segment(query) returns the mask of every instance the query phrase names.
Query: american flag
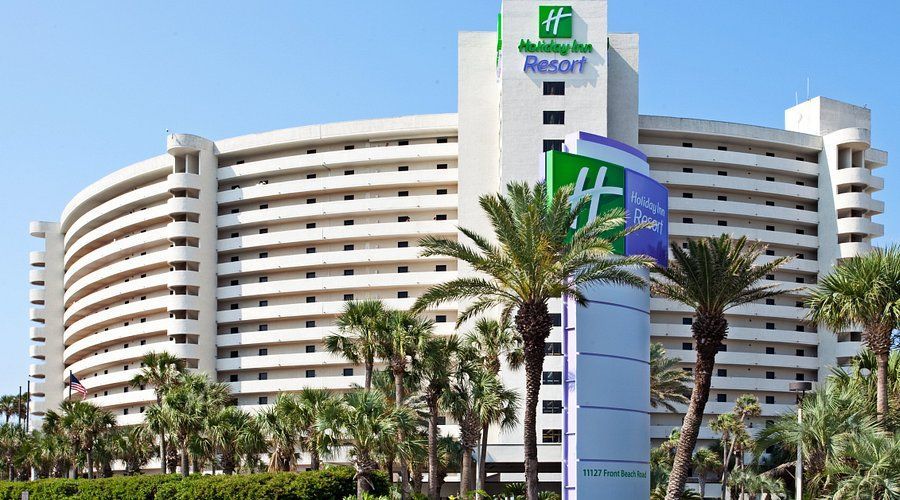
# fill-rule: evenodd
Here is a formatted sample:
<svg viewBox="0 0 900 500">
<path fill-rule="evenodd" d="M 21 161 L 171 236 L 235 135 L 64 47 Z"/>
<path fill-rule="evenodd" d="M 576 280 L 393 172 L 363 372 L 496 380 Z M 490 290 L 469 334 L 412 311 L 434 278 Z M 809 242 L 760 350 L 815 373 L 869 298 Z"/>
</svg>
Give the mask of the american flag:
<svg viewBox="0 0 900 500">
<path fill-rule="evenodd" d="M 82 385 L 75 375 L 70 372 L 70 389 L 81 394 L 83 399 L 87 396 L 87 392 L 86 388 Z"/>
</svg>

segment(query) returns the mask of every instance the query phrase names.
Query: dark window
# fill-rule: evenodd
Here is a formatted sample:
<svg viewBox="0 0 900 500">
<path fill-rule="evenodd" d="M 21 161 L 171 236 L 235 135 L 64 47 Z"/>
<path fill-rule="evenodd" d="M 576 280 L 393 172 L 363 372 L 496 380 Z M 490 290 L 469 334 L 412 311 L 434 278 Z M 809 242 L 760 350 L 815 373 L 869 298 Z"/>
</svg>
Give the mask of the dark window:
<svg viewBox="0 0 900 500">
<path fill-rule="evenodd" d="M 798 210 L 805 210 L 805 206 L 803 205 L 799 205 L 799 204 L 794 207 Z"/>
<path fill-rule="evenodd" d="M 447 266 L 445 265 L 436 265 L 435 267 L 435 271 L 438 272 L 443 272 L 447 271 Z"/>
<path fill-rule="evenodd" d="M 314 198 L 308 198 L 306 201 L 307 204 L 314 204 L 316 203 L 316 199 Z"/>
<path fill-rule="evenodd" d="M 268 331 L 268 325 L 266 324 L 262 324 L 258 326 L 258 331 Z"/>
<path fill-rule="evenodd" d="M 726 394 L 717 394 L 716 398 L 717 402 L 721 402 L 722 403 L 727 402 L 727 399 Z"/>
<path fill-rule="evenodd" d="M 559 429 L 544 429 L 542 432 L 542 443 L 562 443 L 562 431 Z"/>
<path fill-rule="evenodd" d="M 804 161 L 806 160 L 802 157 L 795 157 L 795 160 L 800 161 Z"/>
<path fill-rule="evenodd" d="M 546 414 L 558 414 L 562 412 L 562 400 L 543 400 L 542 403 L 542 412 Z"/>
<path fill-rule="evenodd" d="M 316 301 L 316 297 L 314 296 L 308 296 L 310 297 L 306 297 L 306 303 L 315 303 Z"/>
<path fill-rule="evenodd" d="M 308 369 L 310 370 L 306 370 L 306 378 L 315 378 L 316 376 L 316 371 L 313 369 Z"/>
<path fill-rule="evenodd" d="M 803 357 L 805 356 L 805 352 L 804 349 L 797 349 L 795 353 L 796 356 L 799 357 Z"/>
<path fill-rule="evenodd" d="M 260 253 L 259 254 L 259 258 L 266 258 L 268 257 L 268 253 L 266 252 L 262 252 Z"/>
<path fill-rule="evenodd" d="M 264 283 L 268 282 L 268 277 L 264 276 L 258 278 L 260 283 Z"/>
<path fill-rule="evenodd" d="M 795 380 L 798 381 L 804 381 L 805 379 L 805 375 L 802 373 L 796 373 L 795 376 Z"/>
<path fill-rule="evenodd" d="M 346 201 L 350 201 L 355 199 L 353 198 L 355 198 L 353 194 L 347 194 L 349 195 L 344 195 L 344 198 L 342 198 Z"/>
<path fill-rule="evenodd" d="M 309 320 L 305 322 L 305 327 L 307 328 L 311 328 L 316 327 L 316 322 L 313 320 Z"/>
<path fill-rule="evenodd" d="M 353 244 L 346 244 L 348 245 L 344 245 L 343 250 L 346 251 L 353 251 L 355 247 L 354 246 Z"/>
<path fill-rule="evenodd" d="M 233 358 L 238 358 L 239 356 L 239 352 L 235 350 L 236 351 L 230 351 L 230 357 Z"/>
<path fill-rule="evenodd" d="M 260 300 L 259 303 L 259 307 L 267 307 L 268 305 L 268 301 L 266 300 Z"/>
<path fill-rule="evenodd" d="M 721 196 L 717 196 L 717 200 L 720 201 L 727 201 L 727 196 L 725 196 L 719 195 Z"/>
<path fill-rule="evenodd" d="M 692 318 L 688 317 L 684 317 L 686 318 L 682 318 L 682 325 L 692 325 Z"/>
<path fill-rule="evenodd" d="M 796 229 L 795 232 L 796 234 L 801 235 L 805 234 L 805 230 L 801 229 Z"/>
<path fill-rule="evenodd" d="M 683 217 L 682 222 L 686 224 L 691 224 L 693 223 L 693 219 L 691 218 L 684 218 Z"/>
<path fill-rule="evenodd" d="M 231 214 L 236 214 L 240 212 L 240 209 L 238 208 L 234 208 L 232 209 L 231 210 Z"/>
<path fill-rule="evenodd" d="M 682 342 L 682 350 L 688 350 L 688 351 L 693 349 L 693 347 L 692 343 L 688 342 L 684 342 L 683 344 Z"/>
<path fill-rule="evenodd" d="M 436 143 L 440 144 L 449 142 L 448 141 L 448 138 L 444 137 L 442 137 L 436 139 Z"/>
<path fill-rule="evenodd" d="M 239 333 L 239 328 L 237 327 L 231 327 L 230 329 L 230 333 L 234 334 Z"/>
<path fill-rule="evenodd" d="M 237 280 L 231 280 L 230 283 L 231 286 L 235 286 L 239 285 L 239 281 Z"/>
<path fill-rule="evenodd" d="M 316 277 L 316 273 L 313 271 L 306 273 L 306 277 L 307 279 L 311 279 Z"/>
<path fill-rule="evenodd" d="M 398 197 L 405 197 L 409 196 L 409 192 L 407 191 L 399 191 L 398 193 Z"/>
<path fill-rule="evenodd" d="M 718 226 L 728 226 L 727 221 L 722 220 L 718 220 L 720 221 L 717 221 Z"/>
<path fill-rule="evenodd" d="M 437 164 L 436 168 L 439 170 L 446 169 L 448 169 L 448 164 Z"/>
<path fill-rule="evenodd" d="M 230 304 L 230 308 L 231 310 L 235 310 L 239 309 L 239 304 Z"/>
<path fill-rule="evenodd" d="M 398 291 L 397 294 L 397 298 L 403 299 L 404 298 L 409 298 L 408 291 Z"/>
<path fill-rule="evenodd" d="M 765 378 L 768 379 L 775 379 L 775 372 L 773 371 L 767 371 L 765 375 Z"/>
<path fill-rule="evenodd" d="M 773 201 L 766 201 L 765 204 L 767 206 L 775 206 L 775 202 Z"/>
<path fill-rule="evenodd" d="M 796 325 L 795 327 L 795 331 L 800 332 L 805 332 L 805 326 L 803 325 Z"/>
<path fill-rule="evenodd" d="M 409 242 L 407 241 L 399 241 L 397 245 L 398 248 L 406 248 L 409 246 Z"/>
<path fill-rule="evenodd" d="M 718 149 L 720 151 L 726 151 L 728 150 L 726 146 L 718 146 L 717 150 Z"/>
<path fill-rule="evenodd" d="M 308 353 L 315 353 L 316 351 L 316 346 L 314 345 L 309 345 L 305 346 L 305 352 Z"/>
<path fill-rule="evenodd" d="M 768 330 L 774 330 L 775 328 L 775 323 L 769 322 L 767 322 L 765 328 Z"/>
<path fill-rule="evenodd" d="M 765 349 L 765 353 L 768 355 L 774 355 L 775 353 L 775 348 L 773 347 L 766 347 Z"/>
<path fill-rule="evenodd" d="M 398 142 L 398 146 L 405 146 L 409 145 L 409 141 L 407 140 L 399 140 Z"/>
<path fill-rule="evenodd" d="M 354 372 L 353 368 L 344 368 L 343 371 L 343 376 L 353 376 Z"/>
<path fill-rule="evenodd" d="M 542 384 L 547 385 L 560 385 L 562 382 L 562 372 L 556 371 L 546 371 L 542 373 Z"/>
<path fill-rule="evenodd" d="M 312 254 L 316 253 L 316 248 L 314 247 L 307 247 L 306 249 L 306 253 L 308 254 Z"/>
<path fill-rule="evenodd" d="M 723 344 L 717 347 L 717 352 L 727 352 L 727 345 Z"/>
<path fill-rule="evenodd" d="M 309 179 L 315 179 L 317 174 L 313 173 L 309 173 L 311 174 L 307 174 L 306 178 Z"/>
<path fill-rule="evenodd" d="M 765 155 L 769 157 L 774 157 L 775 155 L 774 153 L 770 152 L 766 152 Z"/>
<path fill-rule="evenodd" d="M 409 166 L 398 166 L 398 171 L 409 171 Z"/>
<path fill-rule="evenodd" d="M 796 283 L 804 283 L 804 281 L 805 281 L 803 277 L 796 277 L 795 280 Z"/>
<path fill-rule="evenodd" d="M 231 256 L 230 259 L 231 262 L 238 262 L 239 260 L 239 256 Z"/>
<path fill-rule="evenodd" d="M 718 170 L 717 175 L 722 176 L 726 176 L 728 175 L 727 171 L 719 171 Z"/>
<path fill-rule="evenodd" d="M 543 82 L 543 95 L 565 95 L 565 82 Z"/>
<path fill-rule="evenodd" d="M 352 269 L 347 269 L 343 270 L 343 275 L 346 276 L 353 276 L 354 274 L 354 270 Z"/>
<path fill-rule="evenodd" d="M 447 220 L 447 215 L 445 214 L 437 214 L 434 219 L 439 221 L 443 221 Z"/>
<path fill-rule="evenodd" d="M 259 204 L 259 209 L 267 209 L 269 208 L 268 204 L 261 204 L 260 206 Z"/>
<path fill-rule="evenodd" d="M 261 372 L 259 373 L 258 374 L 258 380 L 267 380 L 267 372 Z"/>
<path fill-rule="evenodd" d="M 768 305 L 775 305 L 775 299 L 769 298 L 768 297 L 765 301 L 765 304 Z M 774 330 L 774 326 L 773 324 L 773 328 Z"/>
<path fill-rule="evenodd" d="M 767 182 L 774 182 L 775 180 L 775 178 L 770 176 L 767 176 L 766 179 Z"/>
<path fill-rule="evenodd" d="M 682 193 L 682 197 L 685 198 L 693 198 L 693 194 L 691 193 Z"/>
<path fill-rule="evenodd" d="M 408 267 L 406 266 L 399 266 L 397 269 L 397 273 L 407 273 L 408 271 Z"/>
<path fill-rule="evenodd" d="M 562 314 L 560 313 L 551 313 L 550 315 L 552 322 L 553 327 L 558 327 L 562 326 Z"/>
<path fill-rule="evenodd" d="M 306 152 L 306 154 L 314 154 L 316 153 L 316 149 L 308 149 Z"/>
<path fill-rule="evenodd" d="M 258 352 L 259 357 L 260 356 L 264 356 L 268 355 L 268 351 L 267 348 L 260 348 Z"/>
<path fill-rule="evenodd" d="M 344 220 L 343 223 L 344 226 L 350 226 L 354 225 L 354 220 Z"/>
<path fill-rule="evenodd" d="M 235 232 L 233 233 L 231 233 L 230 236 L 231 238 L 235 238 L 239 237 L 239 233 Z"/>
<path fill-rule="evenodd" d="M 545 345 L 545 355 L 552 356 L 557 356 L 562 355 L 562 346 L 561 342 L 546 342 Z"/>
<path fill-rule="evenodd" d="M 260 396 L 258 399 L 258 404 L 263 405 L 268 404 L 268 398 L 265 396 Z"/>
<path fill-rule="evenodd" d="M 543 124 L 565 124 L 565 111 L 543 111 Z"/>
<path fill-rule="evenodd" d="M 398 218 L 398 222 L 408 222 L 410 221 L 410 217 L 408 216 L 399 216 Z"/>
<path fill-rule="evenodd" d="M 727 377 L 727 369 L 723 369 L 719 368 L 721 369 L 717 369 L 717 376 L 722 377 Z"/>
<path fill-rule="evenodd" d="M 343 296 L 343 300 L 346 301 L 350 301 L 354 300 L 354 294 L 344 294 Z"/>
<path fill-rule="evenodd" d="M 435 319 L 435 323 L 446 323 L 447 321 L 447 319 L 446 315 L 436 315 Z"/>
<path fill-rule="evenodd" d="M 773 396 L 765 396 L 765 404 L 775 404 L 775 397 Z"/>
<path fill-rule="evenodd" d="M 693 147 L 693 144 L 689 142 L 683 142 L 682 145 L 682 147 L 690 148 Z"/>
<path fill-rule="evenodd" d="M 352 150 L 356 147 L 353 145 L 345 145 L 344 148 L 344 150 Z"/>
<path fill-rule="evenodd" d="M 775 226 L 773 225 L 767 225 L 766 228 L 767 231 L 775 231 Z"/>
<path fill-rule="evenodd" d="M 564 140 L 543 140 L 543 151 L 545 152 L 553 150 L 561 152 Z"/>
<path fill-rule="evenodd" d="M 236 374 L 233 374 L 229 375 L 229 382 L 238 382 L 238 375 Z"/>
<path fill-rule="evenodd" d="M 683 167 L 682 172 L 685 173 L 693 173 L 693 168 L 689 167 Z"/>
<path fill-rule="evenodd" d="M 765 251 L 765 255 L 770 256 L 774 256 L 776 251 L 768 249 Z"/>
<path fill-rule="evenodd" d="M 448 190 L 446 189 L 437 189 L 436 192 L 437 195 L 446 195 L 448 194 Z"/>
</svg>

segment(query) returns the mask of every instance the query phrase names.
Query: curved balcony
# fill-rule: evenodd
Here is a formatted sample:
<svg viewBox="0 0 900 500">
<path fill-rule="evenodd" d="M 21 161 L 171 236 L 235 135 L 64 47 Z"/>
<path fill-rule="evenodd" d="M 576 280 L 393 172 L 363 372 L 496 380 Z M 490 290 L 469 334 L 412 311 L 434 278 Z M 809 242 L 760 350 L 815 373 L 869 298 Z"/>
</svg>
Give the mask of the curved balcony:
<svg viewBox="0 0 900 500">
<path fill-rule="evenodd" d="M 167 311 L 199 311 L 201 307 L 199 297 L 192 295 L 169 295 L 165 297 L 167 300 Z"/>
<path fill-rule="evenodd" d="M 793 379 L 769 379 L 754 377 L 718 377 L 714 376 L 711 380 L 711 389 L 752 392 L 775 392 L 790 393 L 790 385 Z"/>
<path fill-rule="evenodd" d="M 33 269 L 29 271 L 29 283 L 32 285 L 41 286 L 45 286 L 45 279 L 46 273 L 44 269 Z"/>
<path fill-rule="evenodd" d="M 166 250 L 165 258 L 167 263 L 190 262 L 200 262 L 201 258 L 201 253 L 199 247 L 181 246 L 174 246 L 176 247 L 171 247 Z"/>
<path fill-rule="evenodd" d="M 204 150 L 211 151 L 215 145 L 212 141 L 196 135 L 190 134 L 172 133 L 167 136 L 167 152 L 172 155 L 178 155 L 196 153 Z"/>
<path fill-rule="evenodd" d="M 29 264 L 34 267 L 45 267 L 46 263 L 46 252 L 42 251 L 30 251 L 29 254 Z"/>
<path fill-rule="evenodd" d="M 37 397 L 41 398 L 45 397 L 45 390 L 46 382 L 31 382 L 31 397 Z"/>
<path fill-rule="evenodd" d="M 852 127 L 838 130 L 828 134 L 829 141 L 837 145 L 838 147 L 847 148 L 858 151 L 869 149 L 871 143 L 869 130 L 861 127 Z"/>
<path fill-rule="evenodd" d="M 69 343 L 74 342 L 98 329 L 114 323 L 127 321 L 140 316 L 165 311 L 169 296 L 153 297 L 143 301 L 132 302 L 113 307 L 107 310 L 99 311 L 78 320 L 67 327 L 64 334 L 64 342 Z"/>
<path fill-rule="evenodd" d="M 69 305 L 63 315 L 64 326 L 69 326 L 72 320 L 94 312 L 91 308 L 99 308 L 107 305 L 121 302 L 123 298 L 135 297 L 141 294 L 147 294 L 157 291 L 165 290 L 167 286 L 167 277 L 164 273 L 132 280 L 115 284 L 86 295 Z"/>
<path fill-rule="evenodd" d="M 859 209 L 866 210 L 872 213 L 879 214 L 884 212 L 884 202 L 882 201 L 873 199 L 871 195 L 867 193 L 858 193 L 850 192 L 835 195 L 835 207 L 837 210 L 846 209 Z"/>
<path fill-rule="evenodd" d="M 38 416 L 42 416 L 46 414 L 46 401 L 42 400 L 32 400 L 29 404 L 31 414 Z"/>
<path fill-rule="evenodd" d="M 879 190 L 883 189 L 884 185 L 884 179 L 876 176 L 867 168 L 855 168 L 846 168 L 834 171 L 831 174 L 833 185 L 840 186 L 851 184 L 864 185 Z"/>
<path fill-rule="evenodd" d="M 137 256 L 129 259 L 116 262 L 100 268 L 79 278 L 69 285 L 64 294 L 64 301 L 67 307 L 74 301 L 79 299 L 85 295 L 91 293 L 108 282 L 118 282 L 124 278 L 156 268 L 168 269 L 165 252 L 155 251 L 142 256 Z"/>
<path fill-rule="evenodd" d="M 167 320 L 168 329 L 167 333 L 171 336 L 180 335 L 196 335 L 200 332 L 199 321 L 194 319 L 179 319 L 171 318 Z"/>
<path fill-rule="evenodd" d="M 849 358 L 854 357 L 860 353 L 860 351 L 864 349 L 864 346 L 862 342 L 838 342 L 836 346 L 835 353 L 836 358 Z"/>
<path fill-rule="evenodd" d="M 664 171 L 651 171 L 651 175 L 654 179 L 668 187 L 673 186 L 720 191 L 724 193 L 730 192 L 744 194 L 753 194 L 757 193 L 777 195 L 805 201 L 816 201 L 819 197 L 817 188 L 806 186 L 799 186 L 792 183 L 780 182 L 771 182 L 747 178 L 712 175 L 708 174 L 691 173 Z"/>
<path fill-rule="evenodd" d="M 807 312 L 806 308 L 799 308 L 790 306 L 757 304 L 752 303 L 735 307 L 727 311 L 726 315 L 771 318 L 776 318 L 797 321 L 805 321 Z M 672 300 L 655 297 L 651 297 L 650 303 L 651 311 L 658 312 L 676 312 L 691 315 L 694 311 L 692 308 Z M 798 284 L 792 290 L 796 292 L 802 292 Z M 786 288 L 784 285 L 780 288 Z"/>
<path fill-rule="evenodd" d="M 181 287 L 196 287 L 200 286 L 200 276 L 198 271 L 170 271 L 163 276 L 168 288 Z"/>
<path fill-rule="evenodd" d="M 145 207 L 162 203 L 171 196 L 166 189 L 166 182 L 158 182 L 133 190 L 129 191 L 108 200 L 79 216 L 67 229 L 64 236 L 64 245 L 66 249 L 88 232 L 108 221 L 128 215 L 132 211 Z"/>
<path fill-rule="evenodd" d="M 219 277 L 225 277 L 248 273 L 255 273 L 276 270 L 285 271 L 320 266 L 334 266 L 346 264 L 387 264 L 412 261 L 425 262 L 446 260 L 442 257 L 437 256 L 427 257 L 420 257 L 421 247 L 407 247 L 401 248 L 360 249 L 351 251 L 318 252 L 313 254 L 307 254 L 275 256 L 264 259 L 254 259 L 235 262 L 220 263 L 217 267 L 217 273 Z M 442 236 L 453 236 L 449 232 Z"/>
<path fill-rule="evenodd" d="M 86 254 L 80 258 L 65 271 L 64 282 L 67 287 L 75 280 L 90 272 L 125 259 L 131 255 L 161 244 L 168 244 L 166 227 L 162 227 L 131 236 L 101 247 Z"/>
<path fill-rule="evenodd" d="M 788 355 L 769 355 L 761 353 L 735 352 L 728 351 L 718 353 L 716 357 L 716 363 L 723 365 L 735 365 L 769 367 L 814 370 L 818 370 L 818 359 L 814 357 L 803 357 Z M 670 356 L 675 357 L 679 357 L 683 362 L 692 363 L 696 362 L 696 351 L 689 351 L 672 349 L 668 351 Z"/>
<path fill-rule="evenodd" d="M 723 227 L 711 224 L 698 224 L 670 223 L 669 232 L 670 236 L 695 238 L 710 237 L 716 237 L 725 232 L 737 237 L 745 236 L 750 240 L 760 241 L 767 244 L 798 247 L 808 249 L 818 249 L 819 243 L 817 236 L 803 235 L 781 231 L 769 231 L 731 226 Z"/>
<path fill-rule="evenodd" d="M 200 227 L 199 223 L 186 221 L 176 221 L 174 222 L 170 222 L 166 227 L 167 239 L 171 241 L 180 238 L 191 238 L 200 239 Z"/>
<path fill-rule="evenodd" d="M 166 204 L 167 212 L 172 215 L 177 214 L 200 214 L 201 210 L 201 204 L 199 199 L 187 197 L 175 197 L 167 200 Z"/>
<path fill-rule="evenodd" d="M 376 290 L 384 288 L 409 287 L 421 287 L 441 284 L 451 279 L 450 274 L 455 277 L 456 273 L 451 271 L 443 272 L 427 271 L 427 272 L 364 274 L 349 276 L 336 276 L 289 280 L 261 283 L 252 283 L 243 285 L 220 287 L 217 295 L 219 299 L 273 297 L 284 294 L 294 295 L 306 292 L 356 290 L 362 293 L 366 290 Z"/>
<path fill-rule="evenodd" d="M 51 222 L 41 221 L 33 221 L 29 223 L 29 234 L 33 237 L 41 238 L 45 238 L 47 232 L 51 232 L 56 231 L 56 224 Z"/>
<path fill-rule="evenodd" d="M 45 311 L 43 308 L 29 308 L 29 320 L 44 324 L 46 320 Z"/>
<path fill-rule="evenodd" d="M 177 344 L 173 342 L 160 342 L 151 344 L 139 345 L 86 357 L 69 365 L 68 368 L 78 376 L 87 375 L 113 365 L 131 364 L 133 369 L 117 371 L 109 374 L 87 377 L 82 380 L 83 385 L 90 390 L 95 390 L 106 385 L 114 385 L 118 383 L 130 381 L 134 376 L 140 373 L 139 363 L 141 358 L 150 352 L 167 352 L 179 358 L 188 359 L 198 359 L 200 352 L 199 346 L 195 344 Z M 109 377 L 108 381 L 103 377 Z"/>
<path fill-rule="evenodd" d="M 875 237 L 883 236 L 884 232 L 883 225 L 873 222 L 871 219 L 862 217 L 850 217 L 848 218 L 842 218 L 837 220 L 837 230 L 838 234 L 863 234 Z"/>
<path fill-rule="evenodd" d="M 30 364 L 29 367 L 29 376 L 33 378 L 43 379 L 46 375 L 45 366 L 42 364 Z"/>
<path fill-rule="evenodd" d="M 77 262 L 80 257 L 93 250 L 115 242 L 141 234 L 141 230 L 151 230 L 165 225 L 170 219 L 166 205 L 161 204 L 142 210 L 138 210 L 105 223 L 91 230 L 69 246 L 64 255 L 64 262 L 69 266 Z"/>
<path fill-rule="evenodd" d="M 344 306 L 344 301 L 336 301 L 325 302 L 277 305 L 265 307 L 249 307 L 242 309 L 217 311 L 217 323 L 269 320 L 299 318 L 310 316 L 334 316 L 340 313 Z M 409 297 L 409 299 L 387 299 L 383 300 L 386 306 L 395 309 L 410 309 L 416 300 Z M 455 304 L 443 304 L 439 307 L 430 310 L 435 311 L 457 312 Z M 441 274 L 446 274 L 448 280 L 455 278 L 455 273 L 448 272 Z"/>
<path fill-rule="evenodd" d="M 647 155 L 650 160 L 663 160 L 667 162 L 693 164 L 727 165 L 765 171 L 788 173 L 812 179 L 818 175 L 818 165 L 785 158 L 771 157 L 760 154 L 700 148 L 686 148 L 677 146 L 650 144 L 641 144 L 640 149 Z"/>
<path fill-rule="evenodd" d="M 803 224 L 814 225 L 818 224 L 818 212 L 791 208 L 767 206 L 762 204 L 689 198 L 669 198 L 669 210 L 681 213 L 723 214 L 730 216 L 746 217 L 767 220 L 796 222 Z"/>
<path fill-rule="evenodd" d="M 868 253 L 872 248 L 871 243 L 861 242 L 839 243 L 839 258 L 844 259 L 859 256 Z"/>
<path fill-rule="evenodd" d="M 151 389 L 142 390 L 131 390 L 128 392 L 118 392 L 114 394 L 110 394 L 105 396 L 101 395 L 88 399 L 93 404 L 103 408 L 110 409 L 125 406 L 134 406 L 145 405 L 155 401 L 155 392 Z"/>
<path fill-rule="evenodd" d="M 818 332 L 797 332 L 793 330 L 767 330 L 762 323 L 759 328 L 729 326 L 727 340 L 773 343 L 778 344 L 804 345 L 813 346 L 818 345 Z M 660 323 L 651 323 L 651 337 L 675 338 L 687 341 L 692 338 L 691 325 Z"/>
<path fill-rule="evenodd" d="M 46 346 L 41 344 L 33 344 L 29 346 L 29 356 L 34 359 L 37 359 L 43 361 L 46 357 Z"/>
<path fill-rule="evenodd" d="M 64 349 L 63 356 L 64 362 L 70 364 L 80 359 L 85 355 L 92 355 L 94 350 L 107 346 L 142 339 L 167 333 L 167 326 L 171 320 L 166 318 L 114 328 L 107 331 L 95 333 L 73 343 Z"/>
<path fill-rule="evenodd" d="M 866 167 L 873 170 L 887 165 L 888 160 L 888 156 L 886 151 L 871 148 L 864 151 L 864 156 Z"/>
<path fill-rule="evenodd" d="M 46 338 L 45 329 L 42 327 L 29 327 L 29 336 L 30 340 L 40 342 L 45 342 Z"/>
<path fill-rule="evenodd" d="M 29 302 L 34 305 L 44 305 L 45 301 L 45 290 L 41 288 L 42 289 L 29 289 Z"/>
<path fill-rule="evenodd" d="M 256 370 L 314 366 L 318 367 L 354 365 L 341 356 L 327 352 L 321 352 L 309 353 L 301 352 L 289 354 L 278 354 L 262 356 L 247 356 L 236 358 L 225 358 L 216 360 L 216 371 Z"/>
<path fill-rule="evenodd" d="M 202 180 L 199 174 L 181 173 L 173 173 L 168 175 L 166 183 L 167 191 L 169 192 L 185 190 L 200 191 L 202 186 Z"/>
<path fill-rule="evenodd" d="M 265 393 L 296 392 L 306 388 L 312 388 L 334 390 L 348 390 L 364 385 L 364 376 L 340 376 L 338 377 L 294 378 L 276 379 L 270 379 L 262 381 L 255 380 L 229 383 L 233 394 L 252 394 Z"/>
</svg>

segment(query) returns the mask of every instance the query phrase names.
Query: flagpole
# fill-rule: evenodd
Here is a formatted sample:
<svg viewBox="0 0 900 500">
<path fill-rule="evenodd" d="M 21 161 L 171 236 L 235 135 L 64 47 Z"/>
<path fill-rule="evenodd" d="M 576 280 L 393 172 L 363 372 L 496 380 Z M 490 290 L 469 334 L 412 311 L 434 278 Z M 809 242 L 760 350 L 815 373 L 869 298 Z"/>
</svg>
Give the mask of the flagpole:
<svg viewBox="0 0 900 500">
<path fill-rule="evenodd" d="M 19 427 L 21 428 L 22 422 L 22 416 L 21 418 L 22 410 L 22 388 L 20 384 L 19 388 L 19 392 L 17 404 L 18 422 Z"/>
<path fill-rule="evenodd" d="M 71 400 L 72 384 L 72 371 L 71 369 L 69 375 L 70 373 L 68 392 L 68 399 Z"/>
</svg>

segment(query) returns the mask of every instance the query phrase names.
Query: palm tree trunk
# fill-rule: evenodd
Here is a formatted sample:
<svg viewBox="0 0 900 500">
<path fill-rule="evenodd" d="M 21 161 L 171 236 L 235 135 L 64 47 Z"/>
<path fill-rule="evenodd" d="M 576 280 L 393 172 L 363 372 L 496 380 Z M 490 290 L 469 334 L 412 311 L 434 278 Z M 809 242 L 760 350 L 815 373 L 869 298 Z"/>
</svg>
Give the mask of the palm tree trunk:
<svg viewBox="0 0 900 500">
<path fill-rule="evenodd" d="M 365 376 L 364 387 L 366 391 L 371 391 L 371 386 L 372 381 L 373 367 L 374 363 L 372 359 L 367 359 L 365 362 Z"/>
<path fill-rule="evenodd" d="M 888 411 L 888 374 L 889 350 L 877 353 L 877 409 L 878 419 L 883 427 Z"/>
<path fill-rule="evenodd" d="M 181 462 L 182 476 L 186 477 L 189 476 L 190 471 L 189 470 L 189 458 L 187 445 L 183 443 L 181 453 Z"/>
<path fill-rule="evenodd" d="M 459 497 L 463 499 L 470 488 L 469 480 L 471 475 L 472 461 L 472 449 L 470 448 L 463 447 L 461 461 L 460 476 Z"/>
<path fill-rule="evenodd" d="M 87 475 L 88 479 L 94 479 L 93 461 L 93 457 L 92 452 L 89 448 L 87 451 L 86 449 L 87 467 Z"/>
<path fill-rule="evenodd" d="M 666 500 L 680 500 L 685 485 L 704 410 L 708 400 L 711 381 L 711 375 L 718 346 L 703 346 L 697 353 L 697 358 L 694 371 L 694 386 L 687 412 L 685 416 L 675 457 L 667 488 Z"/>
<path fill-rule="evenodd" d="M 437 480 L 438 474 L 438 430 L 438 406 L 436 397 L 433 394 L 428 401 L 429 413 L 428 424 L 428 476 L 429 500 L 440 500 L 440 487 Z"/>
<path fill-rule="evenodd" d="M 318 451 L 313 448 L 310 452 L 310 462 L 311 462 L 310 466 L 311 470 L 319 470 L 321 466 L 320 463 L 320 459 Z"/>
<path fill-rule="evenodd" d="M 405 458 L 401 453 L 400 459 L 401 493 L 401 500 L 405 500 L 408 498 L 409 486 L 409 468 Z M 395 404 L 398 408 L 402 405 L 403 395 L 403 377 L 404 373 L 402 369 L 396 368 L 396 364 L 393 372 L 395 391 Z M 401 443 L 405 438 L 404 433 L 400 431 L 399 436 Z"/>
<path fill-rule="evenodd" d="M 485 423 L 482 427 L 480 449 L 478 456 L 479 460 L 477 470 L 477 474 L 476 489 L 483 490 L 485 489 L 486 477 L 486 463 L 487 443 L 489 424 Z"/>
<path fill-rule="evenodd" d="M 525 362 L 526 394 L 525 412 L 523 424 L 524 438 L 524 462 L 526 486 L 526 500 L 537 500 L 539 487 L 536 424 L 536 413 L 545 353 L 545 340 L 551 331 L 552 322 L 545 302 L 532 302 L 521 305 L 516 314 L 516 327 L 523 339 L 524 355 Z"/>
<path fill-rule="evenodd" d="M 701 475 L 699 479 L 699 489 L 700 497 L 701 499 L 705 499 L 705 489 L 706 483 L 704 475 Z"/>
</svg>

